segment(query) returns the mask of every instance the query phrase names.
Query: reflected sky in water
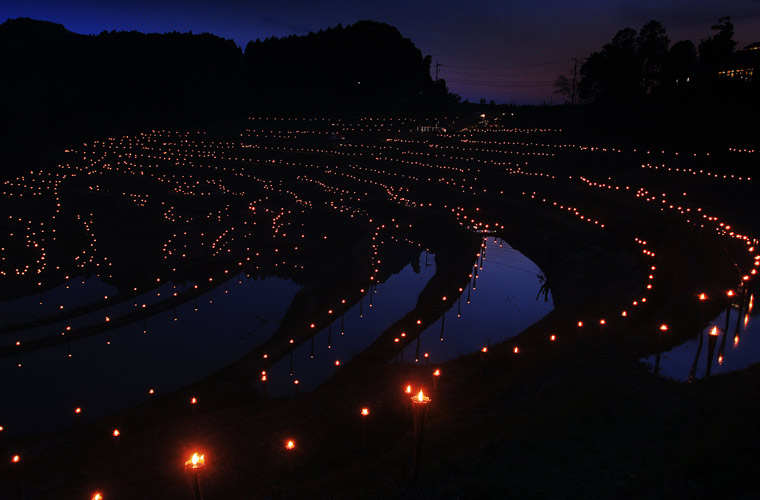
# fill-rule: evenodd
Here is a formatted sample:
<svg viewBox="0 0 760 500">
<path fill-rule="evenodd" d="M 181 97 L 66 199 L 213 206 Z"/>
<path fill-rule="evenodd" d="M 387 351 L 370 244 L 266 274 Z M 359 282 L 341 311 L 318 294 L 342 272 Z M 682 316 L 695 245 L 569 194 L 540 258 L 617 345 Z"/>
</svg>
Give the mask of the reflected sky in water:
<svg viewBox="0 0 760 500">
<path fill-rule="evenodd" d="M 419 257 L 420 273 L 415 273 L 410 263 L 398 273 L 391 276 L 344 314 L 342 320 L 339 315 L 332 324 L 304 343 L 296 347 L 292 353 L 292 366 L 291 356 L 287 355 L 267 370 L 267 395 L 275 397 L 290 397 L 296 393 L 295 380 L 299 381 L 297 392 L 305 392 L 313 389 L 337 372 L 335 361 L 346 362 L 364 350 L 394 323 L 415 308 L 420 293 L 435 273 L 435 255 L 422 252 Z M 341 336 L 341 324 L 345 333 Z"/>
<path fill-rule="evenodd" d="M 83 421 L 104 416 L 145 401 L 151 388 L 159 394 L 173 391 L 196 381 L 230 364 L 270 338 L 278 328 L 287 309 L 300 287 L 290 281 L 278 278 L 250 279 L 243 275 L 229 280 L 226 294 L 224 285 L 176 308 L 177 322 L 171 309 L 115 330 L 22 354 L 21 358 L 9 357 L 0 360 L 0 378 L 6 382 L 0 386 L 0 423 L 8 433 L 18 434 L 56 430 L 75 424 L 73 409 L 81 406 Z"/>
<path fill-rule="evenodd" d="M 482 268 L 478 267 L 477 278 L 471 278 L 476 287 L 465 288 L 460 301 L 453 301 L 452 307 L 439 319 L 424 331 L 420 337 L 420 362 L 441 362 L 478 350 L 484 345 L 497 343 L 515 336 L 554 309 L 550 292 L 546 302 L 543 295 L 536 301 L 536 296 L 542 284 L 539 278 L 541 271 L 533 262 L 501 240 L 490 238 L 487 242 Z M 363 302 L 363 318 L 359 317 L 360 305 L 354 306 L 344 317 L 345 335 L 341 335 L 341 318 L 336 318 L 330 329 L 325 329 L 293 351 L 292 357 L 286 356 L 267 371 L 267 392 L 269 396 L 286 397 L 312 390 L 338 371 L 335 360 L 344 363 L 367 347 L 385 330 L 415 307 L 418 295 L 435 272 L 432 254 L 426 261 L 424 252 L 420 257 L 421 274 L 415 274 L 410 265 L 378 287 L 378 293 L 372 295 L 373 307 L 368 309 L 369 296 L 365 296 Z M 418 344 L 415 340 L 404 350 L 404 361 L 414 362 Z M 444 342 L 440 341 L 441 321 L 444 325 Z"/>
<path fill-rule="evenodd" d="M 427 328 L 419 338 L 419 343 L 414 342 L 405 349 L 403 355 L 404 362 L 416 362 L 439 363 L 479 350 L 485 346 L 498 343 L 516 336 L 527 327 L 541 319 L 554 308 L 550 292 L 546 302 L 543 294 L 535 300 L 542 283 L 538 278 L 542 273 L 535 263 L 500 239 L 488 238 L 482 268 L 478 269 L 477 278 L 473 277 L 474 289 L 465 289 L 460 301 L 455 301 L 443 317 Z M 440 335 L 443 328 L 443 341 Z"/>
<path fill-rule="evenodd" d="M 742 310 L 741 318 L 739 318 L 739 307 L 736 303 L 732 308 L 727 329 L 725 311 L 711 321 L 709 326 L 702 332 L 701 349 L 699 336 L 661 354 L 659 374 L 673 380 L 685 382 L 691 378 L 695 380 L 704 378 L 707 374 L 708 362 L 710 366 L 710 376 L 743 369 L 760 361 L 760 320 L 757 315 L 758 310 L 754 308 L 754 297 L 752 295 L 748 314 L 746 305 Z M 641 360 L 653 371 L 656 363 L 656 353 Z M 710 350 L 711 338 L 710 332 L 717 326 L 716 334 L 712 340 L 714 347 Z"/>
<path fill-rule="evenodd" d="M 32 318 L 50 316 L 61 312 L 61 305 L 65 311 L 102 300 L 106 296 L 113 296 L 119 292 L 115 286 L 105 283 L 95 276 L 89 277 L 75 277 L 46 292 L 13 299 L 0 302 L 0 317 L 3 325 L 19 324 Z"/>
</svg>

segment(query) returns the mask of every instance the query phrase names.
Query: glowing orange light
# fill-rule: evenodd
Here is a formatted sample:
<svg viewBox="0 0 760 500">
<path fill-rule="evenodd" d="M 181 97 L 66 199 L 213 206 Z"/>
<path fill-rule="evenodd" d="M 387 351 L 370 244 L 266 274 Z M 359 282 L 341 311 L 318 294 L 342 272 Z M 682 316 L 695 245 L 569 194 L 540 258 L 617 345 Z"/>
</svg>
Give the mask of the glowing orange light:
<svg viewBox="0 0 760 500">
<path fill-rule="evenodd" d="M 519 347 L 515 346 L 517 347 L 514 347 L 513 352 L 516 354 L 520 353 L 519 352 Z"/>
<path fill-rule="evenodd" d="M 75 408 L 74 413 L 76 414 L 80 414 L 82 411 L 80 407 L 76 407 L 78 408 Z"/>
<path fill-rule="evenodd" d="M 440 369 L 436 369 L 435 371 L 434 369 L 433 375 L 434 377 L 438 377 L 442 374 L 441 373 Z"/>
<path fill-rule="evenodd" d="M 367 416 L 368 416 L 370 412 L 368 408 L 365 407 L 361 409 L 361 415 L 366 417 Z"/>
<path fill-rule="evenodd" d="M 405 393 L 407 394 L 411 394 L 412 391 L 411 386 L 412 385 L 408 385 L 405 389 Z"/>
<path fill-rule="evenodd" d="M 483 347 L 481 350 L 482 353 L 486 353 L 488 352 L 488 348 L 487 347 Z"/>
<path fill-rule="evenodd" d="M 120 435 L 120 431 L 118 429 L 114 429 L 112 434 L 113 434 L 114 437 L 119 437 Z"/>
<path fill-rule="evenodd" d="M 577 325 L 579 328 L 583 327 L 583 323 L 582 321 L 578 321 Z"/>
<path fill-rule="evenodd" d="M 195 404 L 197 404 L 197 399 L 196 397 L 192 397 L 190 403 L 194 405 Z"/>
<path fill-rule="evenodd" d="M 424 398 L 423 392 L 422 389 L 421 389 L 417 397 L 417 399 L 419 402 L 423 402 Z"/>
<path fill-rule="evenodd" d="M 190 459 L 185 462 L 185 468 L 198 469 L 204 467 L 205 463 L 205 455 L 203 454 L 199 455 L 196 451 Z"/>
<path fill-rule="evenodd" d="M 707 299 L 707 297 L 705 293 L 700 293 L 699 298 L 700 301 L 703 301 Z"/>
<path fill-rule="evenodd" d="M 666 324 L 662 324 L 659 329 L 664 332 L 668 330 L 668 326 Z"/>
<path fill-rule="evenodd" d="M 708 333 L 710 334 L 708 335 L 715 336 L 719 335 L 718 331 L 717 326 L 713 326 L 712 330 Z"/>
<path fill-rule="evenodd" d="M 101 493 L 97 492 L 92 496 L 92 500 L 103 500 L 104 497 L 103 497 Z"/>
<path fill-rule="evenodd" d="M 14 455 L 12 458 L 12 463 L 16 463 L 20 462 L 20 456 L 18 455 Z"/>
<path fill-rule="evenodd" d="M 550 337 L 550 341 L 552 341 L 552 342 L 556 341 L 556 335 L 552 334 Z"/>
<path fill-rule="evenodd" d="M 295 447 L 295 441 L 291 439 L 292 440 L 287 440 L 285 447 L 288 450 L 293 450 Z"/>
<path fill-rule="evenodd" d="M 729 297 L 732 297 L 734 294 L 733 290 L 729 290 L 727 293 L 728 298 Z"/>
</svg>

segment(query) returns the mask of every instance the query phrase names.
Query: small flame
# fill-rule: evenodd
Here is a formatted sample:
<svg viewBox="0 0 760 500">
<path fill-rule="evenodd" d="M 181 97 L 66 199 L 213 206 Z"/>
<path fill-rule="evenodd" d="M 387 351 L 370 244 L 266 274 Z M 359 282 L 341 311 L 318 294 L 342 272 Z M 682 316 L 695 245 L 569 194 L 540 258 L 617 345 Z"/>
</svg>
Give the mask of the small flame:
<svg viewBox="0 0 760 500">
<path fill-rule="evenodd" d="M 664 332 L 668 330 L 668 326 L 666 324 L 662 324 L 660 327 L 660 330 Z"/>
<path fill-rule="evenodd" d="M 12 458 L 12 463 L 18 463 L 20 460 L 20 456 L 18 455 L 14 455 Z"/>
<path fill-rule="evenodd" d="M 699 298 L 699 300 L 703 301 L 707 299 L 707 297 L 705 293 L 700 293 Z"/>
<path fill-rule="evenodd" d="M 293 440 L 288 440 L 285 445 L 286 449 L 291 450 L 293 450 L 295 447 L 295 441 Z"/>
<path fill-rule="evenodd" d="M 361 409 L 361 415 L 364 416 L 368 416 L 370 412 L 368 408 L 367 409 L 366 407 Z"/>
<path fill-rule="evenodd" d="M 113 434 L 114 437 L 119 437 L 120 435 L 120 431 L 118 429 L 114 429 L 112 434 Z"/>
<path fill-rule="evenodd" d="M 199 455 L 195 452 L 192 456 L 190 461 L 193 468 L 197 468 L 203 466 L 205 462 L 205 455 Z"/>
<path fill-rule="evenodd" d="M 417 397 L 418 401 L 421 402 L 424 400 L 424 397 L 422 389 L 421 389 Z"/>
<path fill-rule="evenodd" d="M 405 390 L 405 391 L 407 394 L 411 394 L 412 391 L 411 386 L 412 385 L 408 385 Z"/>
<path fill-rule="evenodd" d="M 191 404 L 197 404 L 197 399 L 196 397 L 192 397 L 191 400 Z"/>
<path fill-rule="evenodd" d="M 103 500 L 103 497 L 101 493 L 97 492 L 93 495 L 92 500 Z"/>
<path fill-rule="evenodd" d="M 555 336 L 554 334 L 550 336 L 550 341 L 554 342 L 555 340 L 556 342 L 556 334 Z"/>
<path fill-rule="evenodd" d="M 715 336 L 719 335 L 718 331 L 717 326 L 713 326 L 712 330 L 708 333 L 710 334 L 708 335 Z"/>
<path fill-rule="evenodd" d="M 441 373 L 440 369 L 436 369 L 433 373 L 433 376 L 438 377 L 442 374 Z"/>
</svg>

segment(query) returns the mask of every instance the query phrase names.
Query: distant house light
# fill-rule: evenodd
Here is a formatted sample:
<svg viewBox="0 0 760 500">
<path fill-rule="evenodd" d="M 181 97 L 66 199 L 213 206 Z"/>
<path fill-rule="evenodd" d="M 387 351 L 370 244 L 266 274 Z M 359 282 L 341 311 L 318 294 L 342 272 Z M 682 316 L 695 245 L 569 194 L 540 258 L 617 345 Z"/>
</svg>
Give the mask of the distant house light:
<svg viewBox="0 0 760 500">
<path fill-rule="evenodd" d="M 718 72 L 718 77 L 723 78 L 727 78 L 747 81 L 751 81 L 753 77 L 753 72 L 754 68 L 748 68 L 732 69 Z"/>
</svg>

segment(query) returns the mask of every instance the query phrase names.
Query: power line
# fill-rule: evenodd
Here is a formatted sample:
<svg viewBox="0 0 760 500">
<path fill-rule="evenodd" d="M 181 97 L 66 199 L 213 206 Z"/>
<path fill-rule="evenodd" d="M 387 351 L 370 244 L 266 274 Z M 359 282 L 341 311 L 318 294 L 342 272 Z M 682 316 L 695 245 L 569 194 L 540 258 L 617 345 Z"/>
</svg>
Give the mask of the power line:
<svg viewBox="0 0 760 500">
<path fill-rule="evenodd" d="M 514 69 L 518 69 L 556 64 L 563 62 L 570 62 L 574 59 L 561 59 L 563 60 L 558 60 L 540 63 L 530 64 L 528 65 L 493 67 L 460 66 L 439 64 L 439 66 L 449 68 L 465 69 L 476 70 L 497 70 Z"/>
<path fill-rule="evenodd" d="M 457 83 L 469 85 L 473 85 L 493 87 L 533 87 L 550 86 L 554 84 L 554 81 L 521 82 L 488 82 L 469 80 L 447 79 L 446 83 Z"/>
</svg>

